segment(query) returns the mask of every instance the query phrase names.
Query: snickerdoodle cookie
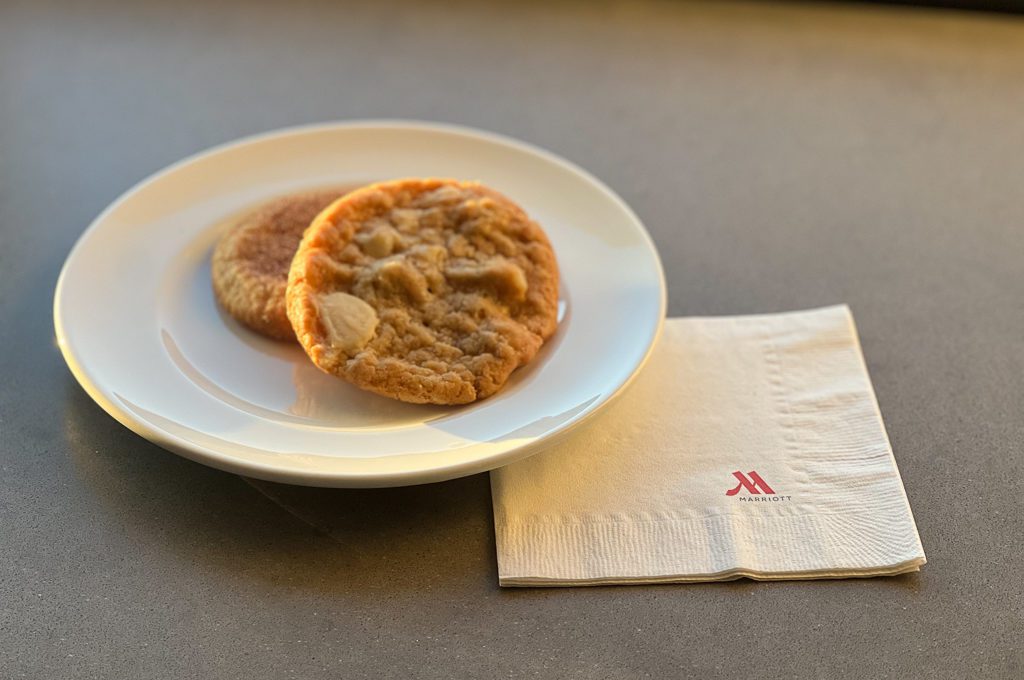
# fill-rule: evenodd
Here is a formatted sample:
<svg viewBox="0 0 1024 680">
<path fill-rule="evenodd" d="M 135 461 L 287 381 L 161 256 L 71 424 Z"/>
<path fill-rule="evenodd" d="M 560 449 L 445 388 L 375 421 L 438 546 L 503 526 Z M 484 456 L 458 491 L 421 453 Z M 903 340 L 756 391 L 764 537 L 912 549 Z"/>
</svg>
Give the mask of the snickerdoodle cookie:
<svg viewBox="0 0 1024 680">
<path fill-rule="evenodd" d="M 349 194 L 318 215 L 305 234 L 292 263 L 287 290 L 287 312 L 298 340 L 317 367 L 373 392 L 413 403 L 462 404 L 486 397 L 500 389 L 514 369 L 530 361 L 557 327 L 558 271 L 555 257 L 544 231 L 508 198 L 478 183 L 441 179 L 406 179 L 370 185 Z"/>
<path fill-rule="evenodd" d="M 244 217 L 222 237 L 215 249 L 212 260 L 212 282 L 216 297 L 230 315 L 253 330 L 272 338 L 291 340 L 295 337 L 285 309 L 285 292 L 289 267 L 305 230 L 320 211 L 345 192 L 338 189 L 305 192 L 281 197 L 262 206 Z"/>
</svg>

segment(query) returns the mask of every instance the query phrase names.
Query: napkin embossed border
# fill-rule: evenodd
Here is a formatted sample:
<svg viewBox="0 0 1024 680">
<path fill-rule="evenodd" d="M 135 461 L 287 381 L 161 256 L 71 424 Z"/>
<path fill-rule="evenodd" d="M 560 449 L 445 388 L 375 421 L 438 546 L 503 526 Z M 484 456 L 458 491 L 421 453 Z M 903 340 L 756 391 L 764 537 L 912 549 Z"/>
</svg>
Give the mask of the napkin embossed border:
<svg viewBox="0 0 1024 680">
<path fill-rule="evenodd" d="M 547 451 L 491 473 L 500 584 L 504 586 L 549 586 L 708 581 L 747 577 L 760 580 L 862 577 L 898 574 L 919 569 L 926 559 L 868 375 L 850 309 L 843 305 L 808 311 L 731 317 L 669 319 L 651 359 L 632 386 L 594 422 Z"/>
</svg>

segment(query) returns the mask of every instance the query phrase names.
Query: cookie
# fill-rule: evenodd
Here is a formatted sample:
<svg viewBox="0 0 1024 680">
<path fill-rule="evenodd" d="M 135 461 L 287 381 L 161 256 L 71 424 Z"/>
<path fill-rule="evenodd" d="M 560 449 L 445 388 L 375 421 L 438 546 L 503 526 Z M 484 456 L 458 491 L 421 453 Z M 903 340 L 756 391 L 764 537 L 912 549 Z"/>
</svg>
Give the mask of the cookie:
<svg viewBox="0 0 1024 680">
<path fill-rule="evenodd" d="M 231 316 L 253 330 L 274 339 L 293 340 L 295 336 L 286 314 L 285 295 L 289 267 L 305 230 L 320 211 L 345 192 L 339 189 L 306 192 L 282 197 L 262 206 L 242 219 L 222 237 L 214 251 L 211 264 L 213 288 L 217 299 Z"/>
<path fill-rule="evenodd" d="M 479 183 L 440 179 L 405 179 L 371 185 L 348 194 L 317 216 L 304 236 L 292 263 L 287 290 L 287 313 L 300 344 L 318 368 L 378 394 L 414 403 L 465 404 L 496 393 L 516 368 L 530 361 L 557 326 L 558 270 L 553 250 L 543 230 L 509 199 Z"/>
</svg>

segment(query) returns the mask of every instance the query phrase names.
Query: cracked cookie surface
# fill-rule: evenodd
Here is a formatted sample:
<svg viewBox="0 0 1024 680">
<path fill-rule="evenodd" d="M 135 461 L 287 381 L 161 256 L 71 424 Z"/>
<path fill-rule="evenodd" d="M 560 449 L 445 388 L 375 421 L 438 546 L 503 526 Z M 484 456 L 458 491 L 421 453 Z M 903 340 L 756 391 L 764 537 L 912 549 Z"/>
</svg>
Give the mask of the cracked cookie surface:
<svg viewBox="0 0 1024 680">
<path fill-rule="evenodd" d="M 285 295 L 289 268 L 304 231 L 319 212 L 344 193 L 340 188 L 298 193 L 278 198 L 258 208 L 241 219 L 221 238 L 214 251 L 211 264 L 212 283 L 216 298 L 231 316 L 254 331 L 275 339 L 292 340 L 296 337 L 286 314 Z"/>
<path fill-rule="evenodd" d="M 439 179 L 407 179 L 370 185 L 347 195 L 319 214 L 304 235 L 291 267 L 287 291 L 287 313 L 300 344 L 318 368 L 378 394 L 414 403 L 461 404 L 487 397 L 499 390 L 514 370 L 530 361 L 557 326 L 558 272 L 554 254 L 544 231 L 508 198 L 478 183 Z"/>
</svg>

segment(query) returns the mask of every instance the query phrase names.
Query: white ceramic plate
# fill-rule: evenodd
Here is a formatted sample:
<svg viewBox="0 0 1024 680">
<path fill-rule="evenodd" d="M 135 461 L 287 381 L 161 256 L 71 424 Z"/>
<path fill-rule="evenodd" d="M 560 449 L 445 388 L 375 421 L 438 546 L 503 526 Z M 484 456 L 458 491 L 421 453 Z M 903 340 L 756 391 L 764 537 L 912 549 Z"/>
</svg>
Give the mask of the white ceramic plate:
<svg viewBox="0 0 1024 680">
<path fill-rule="evenodd" d="M 661 266 L 654 246 L 638 218 L 610 189 L 576 166 L 540 149 L 497 135 L 445 125 L 373 121 L 292 128 L 251 137 L 190 157 L 141 182 L 108 207 L 81 237 L 65 263 L 54 297 L 57 340 L 71 371 L 94 400 L 122 424 L 155 443 L 203 464 L 263 479 L 319 486 L 391 486 L 438 481 L 494 468 L 536 452 L 601 408 L 628 383 L 644 362 L 661 328 L 666 298 Z M 370 394 L 316 370 L 297 345 L 265 340 L 238 325 L 217 308 L 210 285 L 209 258 L 213 245 L 233 217 L 263 200 L 295 190 L 408 176 L 443 176 L 484 181 L 513 199 L 546 229 L 558 258 L 562 280 L 559 330 L 531 364 L 517 371 L 499 394 L 465 408 L 411 405 Z"/>
</svg>

